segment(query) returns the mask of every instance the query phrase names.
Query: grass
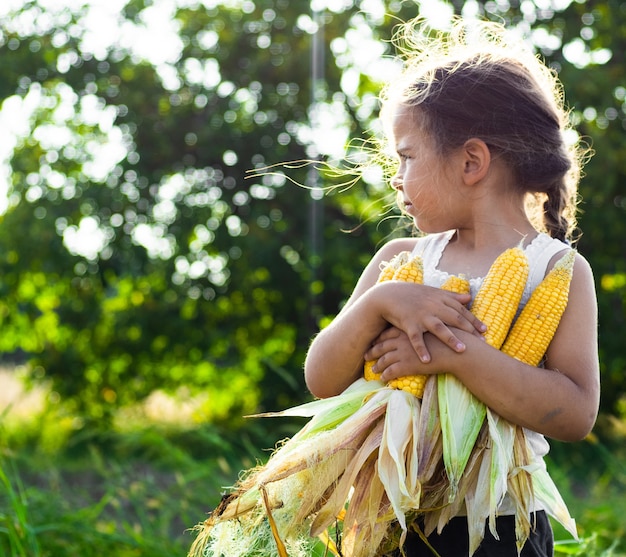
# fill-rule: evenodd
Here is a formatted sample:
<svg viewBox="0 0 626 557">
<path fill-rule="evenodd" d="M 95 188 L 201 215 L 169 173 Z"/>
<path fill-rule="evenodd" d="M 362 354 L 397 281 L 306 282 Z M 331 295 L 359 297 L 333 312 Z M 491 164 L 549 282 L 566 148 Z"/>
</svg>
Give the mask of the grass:
<svg viewBox="0 0 626 557">
<path fill-rule="evenodd" d="M 176 434 L 153 428 L 137 433 L 94 438 L 75 446 L 69 445 L 56 455 L 44 454 L 34 447 L 4 448 L 0 462 L 0 554 L 15 557 L 37 557 L 42 556 L 87 557 L 101 555 L 167 557 L 185 556 L 195 536 L 189 529 L 205 518 L 208 511 L 216 505 L 224 488 L 237 476 L 237 466 L 252 465 L 252 458 L 241 439 L 246 436 L 242 431 L 235 441 L 215 443 L 216 431 L 209 427 Z"/>
<path fill-rule="evenodd" d="M 0 556 L 7 557 L 99 557 L 106 555 L 121 557 L 185 557 L 194 538 L 193 528 L 218 503 L 223 489 L 234 482 L 240 470 L 248 468 L 267 454 L 262 449 L 291 434 L 299 425 L 280 420 L 251 420 L 235 431 L 212 425 L 149 420 L 144 416 L 101 432 L 80 426 L 80 420 L 63 414 L 58 408 L 35 403 L 31 393 L 25 393 L 4 410 L 0 399 Z M 626 476 L 624 440 L 621 433 L 601 442 L 597 440 L 574 444 L 554 444 L 549 459 L 549 468 L 579 526 L 581 542 L 576 544 L 555 524 L 556 556 L 615 557 L 626 556 Z M 29 412 L 21 405 L 25 399 L 32 405 Z"/>
</svg>

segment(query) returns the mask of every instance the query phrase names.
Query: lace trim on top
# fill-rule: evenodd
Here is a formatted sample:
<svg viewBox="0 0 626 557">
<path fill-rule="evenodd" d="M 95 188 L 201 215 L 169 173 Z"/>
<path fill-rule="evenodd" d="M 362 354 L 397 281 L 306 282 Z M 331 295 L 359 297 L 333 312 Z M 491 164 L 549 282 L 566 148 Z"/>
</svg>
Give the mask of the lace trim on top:
<svg viewBox="0 0 626 557">
<path fill-rule="evenodd" d="M 550 260 L 557 253 L 567 248 L 566 244 L 549 236 L 544 233 L 540 233 L 524 248 L 530 264 L 529 278 L 521 301 L 520 308 L 525 305 L 531 293 L 543 278 Z M 421 255 L 424 266 L 424 281 L 428 286 L 440 287 L 450 277 L 450 273 L 439 269 L 438 266 L 443 253 L 450 240 L 454 236 L 455 230 L 426 236 L 418 241 L 412 253 Z M 474 299 L 485 277 L 470 277 L 470 293 Z"/>
</svg>

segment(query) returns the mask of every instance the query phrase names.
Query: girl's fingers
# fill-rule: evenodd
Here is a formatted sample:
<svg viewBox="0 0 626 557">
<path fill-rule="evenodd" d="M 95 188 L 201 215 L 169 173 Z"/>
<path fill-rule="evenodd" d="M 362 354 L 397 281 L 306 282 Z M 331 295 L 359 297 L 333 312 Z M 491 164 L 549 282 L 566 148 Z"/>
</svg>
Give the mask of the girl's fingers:
<svg viewBox="0 0 626 557">
<path fill-rule="evenodd" d="M 429 325 L 427 330 L 442 342 L 450 347 L 456 352 L 463 352 L 466 347 L 465 345 L 443 321 L 439 320 L 433 320 Z"/>
<path fill-rule="evenodd" d="M 390 326 L 383 331 L 376 339 L 373 343 L 373 345 L 381 343 L 387 340 L 398 338 L 402 332 L 397 328 L 393 326 Z"/>
<path fill-rule="evenodd" d="M 408 332 L 407 331 L 407 335 L 415 352 L 422 363 L 430 363 L 431 357 L 424 340 L 424 335 L 425 331 L 419 330 L 420 331 Z"/>
<path fill-rule="evenodd" d="M 449 307 L 452 311 L 449 313 L 444 313 L 439 317 L 444 324 L 457 328 L 474 335 L 479 336 L 483 335 L 487 329 L 486 325 L 477 318 L 464 306 Z"/>
<path fill-rule="evenodd" d="M 479 320 L 475 315 L 471 313 L 467 306 L 471 299 L 470 294 L 464 294 L 450 293 L 459 305 L 450 306 L 460 315 L 459 323 L 461 323 L 465 326 L 458 327 L 470 333 L 477 333 L 484 334 L 487 329 L 486 325 Z M 470 328 L 466 328 L 465 324 L 469 324 Z"/>
<path fill-rule="evenodd" d="M 387 353 L 392 351 L 396 348 L 396 344 L 390 341 L 397 339 L 404 333 L 395 327 L 389 327 L 374 340 L 371 346 L 364 355 L 364 360 L 375 360 L 380 358 Z"/>
</svg>

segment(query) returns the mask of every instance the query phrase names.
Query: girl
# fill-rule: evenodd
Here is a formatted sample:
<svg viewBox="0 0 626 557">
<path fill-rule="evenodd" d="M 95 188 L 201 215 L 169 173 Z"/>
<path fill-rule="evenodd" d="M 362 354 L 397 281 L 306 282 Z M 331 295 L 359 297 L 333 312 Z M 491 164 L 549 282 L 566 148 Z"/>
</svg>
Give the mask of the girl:
<svg viewBox="0 0 626 557">
<path fill-rule="evenodd" d="M 494 259 L 506 249 L 522 244 L 530 262 L 530 273 L 522 304 L 564 251 L 571 238 L 582 151 L 572 140 L 556 76 L 520 44 L 511 41 L 498 25 L 472 23 L 470 42 L 460 21 L 446 37 L 421 34 L 421 22 L 413 21 L 404 26 L 406 65 L 401 77 L 383 91 L 381 116 L 400 166 L 391 181 L 402 210 L 411 218 L 422 236 L 393 240 L 381 248 L 366 267 L 351 296 L 332 323 L 313 339 L 305 364 L 305 379 L 312 394 L 322 398 L 339 394 L 362 375 L 364 360 L 376 360 L 375 369 L 385 381 L 405 375 L 451 373 L 500 417 L 525 428 L 537 459 L 549 451 L 545 437 L 572 442 L 587 436 L 595 421 L 599 403 L 599 370 L 597 346 L 597 312 L 593 276 L 585 259 L 577 254 L 567 308 L 540 367 L 532 367 L 506 355 L 483 342 L 484 327 L 467 308 Z M 393 281 L 376 283 L 381 265 L 403 250 L 421 255 L 424 262 L 424 286 Z M 462 513 L 428 541 L 443 557 L 468 555 L 467 522 Z M 514 527 L 505 498 L 498 520 L 499 541 L 488 532 L 475 555 L 517 555 Z M 552 532 L 544 511 L 535 507 L 532 520 L 535 527 L 520 555 L 552 555 Z M 471 294 L 454 294 L 438 289 L 449 274 L 470 276 Z M 403 546 L 409 556 L 433 555 L 417 535 Z"/>
</svg>

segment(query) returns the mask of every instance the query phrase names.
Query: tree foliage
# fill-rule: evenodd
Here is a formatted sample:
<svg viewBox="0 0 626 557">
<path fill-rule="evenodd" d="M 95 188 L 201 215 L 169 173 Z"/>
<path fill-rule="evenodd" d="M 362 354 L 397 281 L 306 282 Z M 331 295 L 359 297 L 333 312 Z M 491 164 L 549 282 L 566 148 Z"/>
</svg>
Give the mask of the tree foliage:
<svg viewBox="0 0 626 557">
<path fill-rule="evenodd" d="M 3 155 L 10 164 L 8 206 L 0 221 L 0 349 L 7 358 L 29 360 L 37 377 L 51 377 L 59 394 L 92 418 L 107 416 L 114 408 L 140 400 L 156 388 L 175 389 L 183 384 L 212 394 L 202 419 L 223 420 L 262 408 L 278 408 L 307 397 L 300 370 L 307 344 L 325 317 L 335 313 L 377 245 L 397 229 L 386 186 L 376 177 L 320 197 L 320 188 L 342 181 L 309 165 L 267 168 L 277 163 L 333 157 L 333 137 L 362 139 L 376 123 L 376 94 L 391 62 L 373 63 L 391 52 L 388 41 L 396 21 L 418 15 L 415 2 L 381 2 L 382 11 L 361 12 L 357 1 L 312 12 L 305 3 L 280 0 L 179 1 L 166 3 L 132 0 L 102 24 L 114 22 L 108 42 L 93 34 L 93 18 L 106 18 L 89 3 L 72 9 L 45 8 L 30 0 L 0 16 L 0 113 L 9 125 Z M 526 31 L 544 56 L 561 72 L 573 118 L 597 151 L 584 180 L 580 248 L 596 269 L 601 312 L 601 345 L 606 409 L 614 408 L 625 385 L 621 332 L 626 297 L 624 159 L 624 43 L 626 39 L 626 12 L 619 2 L 573 2 L 559 12 L 537 1 L 531 12 L 528 4 L 471 3 L 484 17 L 501 19 Z M 168 24 L 151 44 L 147 32 L 161 9 Z M 449 9 L 461 13 L 464 3 L 454 2 Z"/>
</svg>

